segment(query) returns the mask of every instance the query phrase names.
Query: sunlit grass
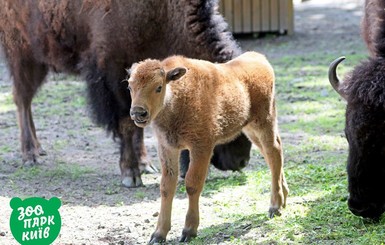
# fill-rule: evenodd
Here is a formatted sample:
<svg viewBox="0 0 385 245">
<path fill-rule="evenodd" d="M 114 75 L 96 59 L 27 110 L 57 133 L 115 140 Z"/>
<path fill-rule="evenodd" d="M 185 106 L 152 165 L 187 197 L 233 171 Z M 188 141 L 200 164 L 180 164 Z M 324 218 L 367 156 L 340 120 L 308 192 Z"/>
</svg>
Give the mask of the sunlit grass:
<svg viewBox="0 0 385 245">
<path fill-rule="evenodd" d="M 288 203 L 281 216 L 270 220 L 267 216 L 270 194 L 270 173 L 266 164 L 256 164 L 252 171 L 230 178 L 208 181 L 205 190 L 215 201 L 213 205 L 216 214 L 227 221 L 201 229 L 198 237 L 192 244 L 200 244 L 221 241 L 225 244 L 384 244 L 384 231 L 385 217 L 377 224 L 369 224 L 352 214 L 347 208 L 347 183 L 346 162 L 348 145 L 344 136 L 345 103 L 331 87 L 327 79 L 328 64 L 335 58 L 327 54 L 308 54 L 313 58 L 285 56 L 271 60 L 275 67 L 277 78 L 276 90 L 279 115 L 282 119 L 280 123 L 280 130 L 283 134 L 286 176 L 290 189 Z M 365 58 L 365 54 L 354 54 L 348 58 L 339 69 L 340 78 L 344 76 L 351 66 L 358 64 L 360 60 Z"/>
<path fill-rule="evenodd" d="M 14 111 L 16 108 L 16 107 L 13 102 L 12 95 L 12 93 L 10 92 L 1 92 L 0 90 L 0 113 L 5 113 L 10 111 Z"/>
<path fill-rule="evenodd" d="M 73 163 L 66 163 L 57 161 L 52 168 L 47 169 L 43 169 L 39 166 L 35 166 L 27 168 L 20 168 L 15 171 L 10 178 L 15 180 L 19 179 L 26 180 L 30 180 L 42 178 L 47 179 L 47 178 L 51 180 L 58 179 L 64 179 L 75 180 L 87 174 L 94 173 L 94 169 L 87 167 L 81 166 L 77 164 Z"/>
</svg>

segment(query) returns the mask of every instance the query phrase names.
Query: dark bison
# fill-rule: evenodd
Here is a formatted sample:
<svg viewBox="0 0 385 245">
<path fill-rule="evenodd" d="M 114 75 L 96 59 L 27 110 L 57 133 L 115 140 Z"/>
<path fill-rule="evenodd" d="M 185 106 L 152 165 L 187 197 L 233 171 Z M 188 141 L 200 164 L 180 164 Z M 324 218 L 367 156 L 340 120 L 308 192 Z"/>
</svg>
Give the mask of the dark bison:
<svg viewBox="0 0 385 245">
<path fill-rule="evenodd" d="M 336 74 L 336 69 L 338 65 L 345 57 L 341 57 L 330 64 L 329 75 L 329 80 L 336 91 L 347 101 L 345 134 L 349 144 L 349 151 L 347 167 L 350 196 L 348 202 L 350 210 L 356 215 L 374 219 L 378 219 L 385 211 L 385 190 L 383 182 L 385 178 L 385 58 L 385 1 L 381 0 L 367 0 L 365 4 L 365 13 L 362 24 L 362 30 L 364 39 L 370 52 L 371 56 L 368 60 L 355 67 L 345 78 L 343 82 L 340 82 Z"/>
<path fill-rule="evenodd" d="M 120 140 L 120 166 L 123 184 L 128 187 L 142 186 L 140 170 L 146 169 L 151 170 L 152 166 L 147 160 L 145 147 L 143 143 L 143 129 L 136 127 L 129 116 L 131 99 L 125 83 L 121 82 L 126 76 L 125 68 L 130 67 L 133 62 L 147 58 L 161 59 L 173 54 L 180 54 L 190 57 L 205 59 L 215 62 L 224 62 L 240 54 L 240 49 L 227 29 L 227 25 L 217 11 L 217 1 L 205 0 L 158 1 L 154 0 L 140 1 L 128 0 L 85 0 L 81 1 L 59 0 L 55 1 L 35 0 L 0 0 L 0 38 L 14 83 L 13 89 L 14 99 L 17 106 L 19 127 L 21 131 L 21 149 L 24 162 L 36 163 L 38 156 L 46 154 L 37 138 L 31 111 L 31 102 L 36 92 L 43 82 L 49 70 L 83 75 L 87 83 L 88 97 L 94 121 L 113 133 L 114 138 Z M 232 143 L 217 147 L 213 159 L 216 165 L 226 169 L 238 170 L 248 161 L 251 144 L 245 136 L 241 136 Z M 182 157 L 182 162 L 188 163 L 186 152 Z"/>
</svg>

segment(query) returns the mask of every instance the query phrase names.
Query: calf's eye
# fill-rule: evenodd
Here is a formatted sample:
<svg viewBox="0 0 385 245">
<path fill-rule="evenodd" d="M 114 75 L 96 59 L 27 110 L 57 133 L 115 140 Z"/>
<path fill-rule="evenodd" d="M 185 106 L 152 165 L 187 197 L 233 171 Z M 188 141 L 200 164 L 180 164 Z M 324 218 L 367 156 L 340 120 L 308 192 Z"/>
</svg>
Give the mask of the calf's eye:
<svg viewBox="0 0 385 245">
<path fill-rule="evenodd" d="M 162 89 L 162 86 L 158 86 L 156 90 L 156 93 L 160 93 Z"/>
</svg>

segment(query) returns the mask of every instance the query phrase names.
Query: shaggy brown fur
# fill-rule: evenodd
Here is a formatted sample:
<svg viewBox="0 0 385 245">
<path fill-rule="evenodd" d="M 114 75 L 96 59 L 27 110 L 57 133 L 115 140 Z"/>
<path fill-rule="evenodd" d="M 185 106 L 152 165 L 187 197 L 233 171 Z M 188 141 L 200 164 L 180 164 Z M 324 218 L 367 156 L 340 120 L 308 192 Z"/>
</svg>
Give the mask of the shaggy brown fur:
<svg viewBox="0 0 385 245">
<path fill-rule="evenodd" d="M 186 189 L 189 199 L 189 206 L 183 231 L 181 241 L 187 241 L 192 237 L 196 236 L 199 219 L 198 200 L 203 187 L 213 149 L 216 144 L 227 142 L 231 140 L 242 132 L 260 149 L 270 167 L 272 175 L 270 217 L 280 213 L 281 208 L 285 206 L 288 189 L 283 170 L 283 159 L 281 142 L 278 130 L 274 94 L 274 72 L 269 63 L 263 55 L 253 52 L 248 52 L 224 64 L 216 64 L 206 61 L 185 58 L 181 56 L 172 56 L 162 61 L 156 60 L 146 60 L 132 66 L 128 82 L 132 97 L 131 116 L 137 126 L 144 127 L 151 122 L 157 136 L 159 145 L 158 149 L 162 170 L 162 178 L 160 186 L 161 200 L 161 209 L 157 227 L 151 238 L 151 243 L 164 241 L 171 226 L 171 208 L 178 178 L 178 157 L 181 150 L 188 149 L 191 154 L 191 163 L 185 179 Z"/>
<path fill-rule="evenodd" d="M 0 39 L 14 82 L 14 100 L 17 106 L 22 151 L 24 162 L 35 163 L 39 155 L 45 154 L 37 138 L 31 110 L 31 102 L 49 70 L 80 74 L 87 80 L 89 101 L 95 122 L 104 127 L 120 140 L 121 157 L 120 162 L 123 184 L 129 187 L 142 186 L 139 165 L 151 171 L 151 166 L 147 160 L 143 139 L 143 130 L 135 126 L 129 116 L 131 98 L 122 81 L 126 76 L 124 68 L 131 66 L 133 62 L 147 58 L 164 58 L 173 54 L 178 54 L 210 60 L 214 62 L 224 62 L 239 54 L 240 50 L 231 36 L 223 19 L 216 11 L 216 1 L 206 0 L 161 0 L 136 1 L 132 0 L 65 0 L 57 1 L 35 0 L 0 0 Z M 242 149 L 238 148 L 239 143 L 229 144 L 225 148 L 217 147 L 215 151 L 224 166 L 233 166 L 233 169 L 239 169 L 249 158 L 250 143 L 244 137 L 237 139 L 246 144 Z"/>
<path fill-rule="evenodd" d="M 383 188 L 383 181 L 385 177 L 385 72 L 385 60 L 381 58 L 371 58 L 355 67 L 353 71 L 346 76 L 342 84 L 336 78 L 337 91 L 347 100 L 345 133 L 349 144 L 349 151 L 347 169 L 350 195 L 348 202 L 349 207 L 352 212 L 357 215 L 370 218 L 377 219 L 385 212 L 385 188 Z M 335 72 L 335 66 L 330 69 Z"/>
</svg>

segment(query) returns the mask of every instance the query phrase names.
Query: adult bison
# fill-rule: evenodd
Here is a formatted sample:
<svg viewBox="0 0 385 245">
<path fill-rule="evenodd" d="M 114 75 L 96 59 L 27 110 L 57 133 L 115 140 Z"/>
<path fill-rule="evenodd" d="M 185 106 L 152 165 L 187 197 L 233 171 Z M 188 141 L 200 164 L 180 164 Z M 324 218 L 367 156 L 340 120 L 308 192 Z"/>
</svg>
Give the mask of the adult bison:
<svg viewBox="0 0 385 245">
<path fill-rule="evenodd" d="M 224 62 L 241 53 L 240 49 L 226 29 L 227 25 L 216 10 L 217 1 L 205 0 L 158 1 L 154 0 L 143 1 L 127 0 L 85 0 L 81 1 L 61 0 L 0 0 L 0 40 L 14 81 L 13 88 L 14 100 L 17 106 L 19 127 L 21 132 L 21 151 L 25 162 L 35 163 L 38 156 L 46 154 L 37 138 L 31 111 L 31 101 L 49 71 L 72 73 L 82 75 L 87 82 L 88 97 L 94 121 L 113 133 L 114 138 L 120 139 L 120 166 L 123 184 L 128 187 L 142 186 L 140 170 L 151 169 L 151 165 L 147 160 L 145 147 L 143 143 L 143 130 L 135 126 L 129 116 L 131 99 L 125 83 L 120 82 L 126 77 L 125 68 L 129 67 L 133 62 L 150 57 L 160 59 L 173 54 L 177 54 L 219 62 Z M 222 162 L 216 164 L 228 169 L 238 169 L 248 161 L 251 143 L 243 136 L 231 144 L 216 148 L 214 158 Z M 184 157 L 182 162 L 189 162 Z"/>
<path fill-rule="evenodd" d="M 349 207 L 352 212 L 357 215 L 374 219 L 378 219 L 385 211 L 385 190 L 383 182 L 385 178 L 385 58 L 385 1 L 381 0 L 367 0 L 365 3 L 365 13 L 362 24 L 362 30 L 364 39 L 370 52 L 371 56 L 368 60 L 355 67 L 345 78 L 343 82 L 340 82 L 336 74 L 336 69 L 338 65 L 345 57 L 339 58 L 332 62 L 329 69 L 329 79 L 334 89 L 347 101 L 345 134 L 349 144 L 349 151 L 347 167 L 350 196 L 348 202 Z"/>
</svg>

